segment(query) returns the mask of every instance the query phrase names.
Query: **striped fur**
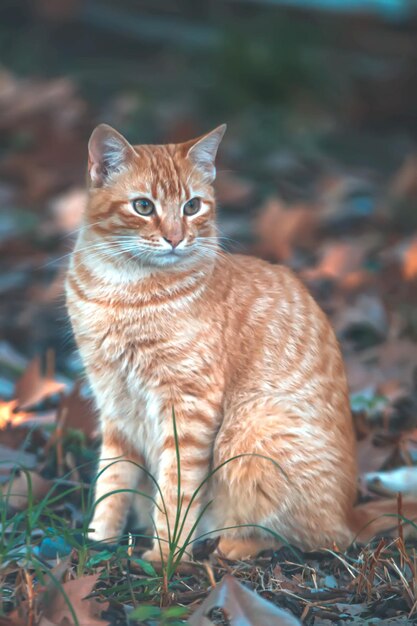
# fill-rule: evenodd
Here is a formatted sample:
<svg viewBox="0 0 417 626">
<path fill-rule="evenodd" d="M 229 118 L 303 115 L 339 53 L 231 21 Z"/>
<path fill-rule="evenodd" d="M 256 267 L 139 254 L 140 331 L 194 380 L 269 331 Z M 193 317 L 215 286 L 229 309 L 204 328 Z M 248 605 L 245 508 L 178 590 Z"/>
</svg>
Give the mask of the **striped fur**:
<svg viewBox="0 0 417 626">
<path fill-rule="evenodd" d="M 175 409 L 181 458 L 181 488 L 185 505 L 209 471 L 237 455 L 246 455 L 226 463 L 210 480 L 208 489 L 199 492 L 185 524 L 182 539 L 191 531 L 201 506 L 213 499 L 198 532 L 243 525 L 240 529 L 222 531 L 220 550 L 234 559 L 277 543 L 261 526 L 305 549 L 347 544 L 354 534 L 347 524 L 355 496 L 356 475 L 354 441 L 345 374 L 338 344 L 326 317 L 298 279 L 288 269 L 245 256 L 223 254 L 216 240 L 215 205 L 209 165 L 200 163 L 190 151 L 197 141 L 183 145 L 134 146 L 122 168 L 119 159 L 117 175 L 102 169 L 96 153 L 90 156 L 90 169 L 94 171 L 84 223 L 73 254 L 67 281 L 67 300 L 74 331 L 99 410 L 103 439 L 96 499 L 115 489 L 151 490 L 148 479 L 138 465 L 144 465 L 156 477 L 164 496 L 171 528 L 174 524 L 177 502 L 177 478 L 172 413 Z M 116 493 L 98 503 L 91 525 L 98 540 L 120 536 L 133 500 L 133 493 Z M 157 506 L 153 511 L 142 497 L 138 507 L 148 527 L 152 528 L 151 517 L 160 537 L 167 539 L 166 519 Z M 137 215 L 130 206 L 132 198 L 147 197 L 155 203 L 156 213 L 148 218 Z M 201 198 L 201 211 L 190 218 L 182 214 L 182 205 L 192 197 Z M 167 252 L 166 240 L 174 232 L 183 238 L 177 255 Z M 151 560 L 160 557 L 157 545 L 145 555 Z M 120 460 L 109 467 L 109 458 Z"/>
</svg>

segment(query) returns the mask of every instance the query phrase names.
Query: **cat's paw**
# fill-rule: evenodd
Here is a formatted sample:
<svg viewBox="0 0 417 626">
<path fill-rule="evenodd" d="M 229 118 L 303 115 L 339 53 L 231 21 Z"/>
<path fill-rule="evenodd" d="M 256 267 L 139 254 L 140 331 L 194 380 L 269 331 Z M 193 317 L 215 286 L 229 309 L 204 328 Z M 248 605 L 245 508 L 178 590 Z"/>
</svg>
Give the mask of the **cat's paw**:
<svg viewBox="0 0 417 626">
<path fill-rule="evenodd" d="M 265 549 L 265 544 L 255 539 L 234 539 L 222 537 L 217 548 L 217 553 L 222 556 L 230 560 L 241 560 L 248 559 L 252 557 L 256 557 L 258 553 Z"/>
<path fill-rule="evenodd" d="M 120 532 L 119 534 L 118 529 L 112 528 L 105 524 L 100 523 L 93 520 L 89 525 L 88 536 L 89 540 L 94 542 L 117 543 L 119 538 Z"/>
<path fill-rule="evenodd" d="M 151 562 L 160 563 L 162 562 L 166 563 L 169 557 L 169 549 L 162 548 L 162 555 L 159 546 L 155 546 L 155 547 L 146 551 L 142 555 L 143 559 Z M 184 552 L 181 558 L 183 562 L 192 560 L 191 552 L 185 551 Z M 176 560 L 177 556 L 175 554 L 174 559 Z"/>
<path fill-rule="evenodd" d="M 143 553 L 141 558 L 147 561 L 153 562 L 156 563 L 161 563 L 163 559 L 165 562 L 168 556 L 162 552 L 162 556 L 160 551 L 158 547 L 151 549 L 147 550 Z"/>
</svg>

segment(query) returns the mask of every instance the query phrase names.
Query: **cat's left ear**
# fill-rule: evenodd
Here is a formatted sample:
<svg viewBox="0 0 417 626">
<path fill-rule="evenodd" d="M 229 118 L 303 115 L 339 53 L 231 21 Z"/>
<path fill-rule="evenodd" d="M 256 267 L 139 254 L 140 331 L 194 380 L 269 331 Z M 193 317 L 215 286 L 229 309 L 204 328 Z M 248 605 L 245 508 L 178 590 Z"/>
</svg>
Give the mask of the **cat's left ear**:
<svg viewBox="0 0 417 626">
<path fill-rule="evenodd" d="M 113 177 L 125 169 L 129 162 L 134 158 L 136 154 L 133 148 L 123 136 L 110 126 L 106 124 L 101 124 L 94 129 L 90 138 L 88 146 L 88 163 L 89 177 L 93 187 L 101 187 Z"/>
<path fill-rule="evenodd" d="M 211 182 L 215 179 L 216 173 L 215 160 L 218 148 L 223 137 L 227 127 L 226 124 L 222 124 L 209 133 L 186 144 L 187 149 L 187 157 L 203 172 L 207 182 Z"/>
</svg>

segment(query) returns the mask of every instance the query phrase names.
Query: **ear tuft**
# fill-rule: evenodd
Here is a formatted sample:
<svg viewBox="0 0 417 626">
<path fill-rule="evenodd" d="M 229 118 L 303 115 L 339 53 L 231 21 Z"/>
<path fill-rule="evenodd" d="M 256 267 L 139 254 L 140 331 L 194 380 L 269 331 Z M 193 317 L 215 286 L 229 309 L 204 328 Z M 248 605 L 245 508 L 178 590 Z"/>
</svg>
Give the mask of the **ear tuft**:
<svg viewBox="0 0 417 626">
<path fill-rule="evenodd" d="M 215 161 L 218 148 L 223 137 L 227 127 L 226 124 L 222 124 L 209 133 L 188 143 L 187 145 L 192 144 L 187 153 L 187 157 L 204 173 L 207 182 L 212 182 L 215 178 L 216 174 Z"/>
<path fill-rule="evenodd" d="M 129 161 L 135 154 L 134 150 L 127 140 L 113 128 L 106 124 L 101 124 L 94 129 L 90 138 L 88 146 L 89 158 L 88 168 L 91 182 L 93 186 L 98 187 L 102 186 L 108 182 L 112 177 L 125 169 Z"/>
</svg>

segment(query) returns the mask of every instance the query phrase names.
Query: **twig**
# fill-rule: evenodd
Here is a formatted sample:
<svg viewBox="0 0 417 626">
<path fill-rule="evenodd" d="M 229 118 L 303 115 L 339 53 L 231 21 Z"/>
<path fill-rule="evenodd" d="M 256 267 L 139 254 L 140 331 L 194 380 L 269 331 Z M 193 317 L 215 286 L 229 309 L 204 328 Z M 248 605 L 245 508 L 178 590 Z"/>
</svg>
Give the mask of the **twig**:
<svg viewBox="0 0 417 626">
<path fill-rule="evenodd" d="M 212 588 L 216 587 L 216 583 L 211 565 L 206 561 L 205 563 L 204 561 L 204 567 L 206 571 L 210 584 Z"/>
</svg>

